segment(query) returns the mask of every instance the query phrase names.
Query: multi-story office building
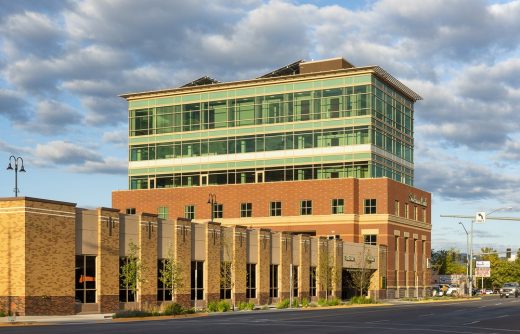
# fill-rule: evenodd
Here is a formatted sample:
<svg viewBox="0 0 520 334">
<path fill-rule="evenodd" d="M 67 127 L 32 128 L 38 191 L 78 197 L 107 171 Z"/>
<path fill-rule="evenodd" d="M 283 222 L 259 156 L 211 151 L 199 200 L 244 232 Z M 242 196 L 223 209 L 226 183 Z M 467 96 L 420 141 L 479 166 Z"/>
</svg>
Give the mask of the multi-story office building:
<svg viewBox="0 0 520 334">
<path fill-rule="evenodd" d="M 430 255 L 430 194 L 414 187 L 413 150 L 413 105 L 421 97 L 378 66 L 355 67 L 340 57 L 322 61 L 296 62 L 255 79 L 224 83 L 205 77 L 178 88 L 121 95 L 129 102 L 129 190 L 113 192 L 113 207 L 128 212 L 155 212 L 164 218 L 181 216 L 198 221 L 213 219 L 224 224 L 236 224 L 338 238 L 349 241 L 388 246 L 386 274 L 381 275 L 381 285 L 388 289 L 388 296 L 422 293 L 429 284 L 426 260 Z"/>
</svg>

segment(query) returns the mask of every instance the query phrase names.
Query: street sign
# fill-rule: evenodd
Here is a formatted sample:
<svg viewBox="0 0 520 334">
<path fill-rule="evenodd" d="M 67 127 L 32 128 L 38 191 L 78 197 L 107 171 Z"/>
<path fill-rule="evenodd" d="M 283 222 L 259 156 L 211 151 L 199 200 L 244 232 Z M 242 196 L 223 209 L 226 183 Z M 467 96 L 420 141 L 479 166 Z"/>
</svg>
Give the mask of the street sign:
<svg viewBox="0 0 520 334">
<path fill-rule="evenodd" d="M 488 267 L 479 267 L 475 268 L 475 277 L 490 277 L 490 268 Z"/>
<path fill-rule="evenodd" d="M 485 223 L 486 217 L 486 212 L 477 212 L 475 216 L 475 222 L 478 223 Z"/>
<path fill-rule="evenodd" d="M 476 261 L 476 268 L 490 268 L 490 261 Z"/>
</svg>

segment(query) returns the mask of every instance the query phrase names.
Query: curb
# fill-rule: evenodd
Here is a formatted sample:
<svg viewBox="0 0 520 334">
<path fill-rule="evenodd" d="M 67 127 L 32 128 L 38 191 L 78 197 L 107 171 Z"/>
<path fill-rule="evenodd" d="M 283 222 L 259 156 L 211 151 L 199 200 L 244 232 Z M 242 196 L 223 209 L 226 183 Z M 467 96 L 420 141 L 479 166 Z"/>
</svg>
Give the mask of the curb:
<svg viewBox="0 0 520 334">
<path fill-rule="evenodd" d="M 202 313 L 198 314 L 172 315 L 161 316 L 141 317 L 119 318 L 113 318 L 97 319 L 88 321 L 93 324 L 102 323 L 121 323 L 143 321 L 154 321 L 167 320 L 180 319 L 195 318 L 204 317 L 208 315 L 207 313 Z M 54 321 L 53 322 L 51 318 L 50 321 L 20 321 L 0 323 L 0 327 L 19 327 L 40 326 L 44 326 L 57 325 L 64 322 L 73 324 L 74 320 L 68 321 Z"/>
<path fill-rule="evenodd" d="M 384 303 L 375 303 L 373 304 L 362 304 L 342 305 L 332 306 L 318 307 L 320 306 L 314 307 L 302 308 L 299 310 L 306 311 L 312 311 L 327 310 L 340 309 L 357 308 L 378 307 L 388 306 L 392 306 L 394 304 Z"/>
<path fill-rule="evenodd" d="M 167 320 L 180 319 L 195 318 L 204 317 L 208 316 L 208 313 L 200 313 L 199 314 L 195 314 L 173 315 L 156 316 L 146 317 L 140 317 L 118 318 L 112 318 L 112 322 L 122 323 L 125 322 L 148 321 L 154 321 Z"/>
</svg>

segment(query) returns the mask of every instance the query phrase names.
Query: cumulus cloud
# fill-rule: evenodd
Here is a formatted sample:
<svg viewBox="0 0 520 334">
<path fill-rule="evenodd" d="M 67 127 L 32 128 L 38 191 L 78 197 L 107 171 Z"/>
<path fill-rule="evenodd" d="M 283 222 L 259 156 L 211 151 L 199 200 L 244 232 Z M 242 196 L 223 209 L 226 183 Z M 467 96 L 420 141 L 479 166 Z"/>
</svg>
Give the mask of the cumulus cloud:
<svg viewBox="0 0 520 334">
<path fill-rule="evenodd" d="M 128 162 L 119 159 L 107 158 L 106 160 L 100 161 L 88 161 L 81 165 L 77 165 L 71 166 L 69 170 L 72 172 L 88 174 L 103 174 L 120 175 L 124 175 L 128 173 Z"/>
<path fill-rule="evenodd" d="M 128 143 L 128 131 L 118 130 L 114 131 L 108 131 L 103 134 L 102 139 L 103 142 L 108 143 L 114 144 L 122 146 L 126 146 Z"/>
<path fill-rule="evenodd" d="M 71 108 L 65 104 L 54 100 L 46 100 L 38 103 L 35 114 L 29 121 L 20 125 L 22 127 L 28 130 L 35 131 L 42 134 L 49 135 L 54 135 L 66 132 L 71 126 L 78 125 L 81 123 L 82 117 L 81 113 L 76 110 Z"/>
<path fill-rule="evenodd" d="M 19 57 L 29 54 L 41 57 L 47 57 L 58 54 L 61 48 L 60 41 L 64 38 L 64 33 L 60 28 L 57 23 L 45 14 L 28 11 L 24 11 L 23 13 L 17 14 L 7 17 L 6 21 L 0 25 L 0 31 L 4 36 L 4 51 L 11 57 Z"/>
<path fill-rule="evenodd" d="M 29 118 L 29 113 L 27 103 L 24 98 L 23 95 L 18 92 L 12 90 L 0 89 L 0 116 L 2 116 L 13 122 L 20 122 L 25 121 Z"/>
<path fill-rule="evenodd" d="M 42 165 L 71 165 L 82 164 L 89 161 L 98 162 L 103 161 L 102 155 L 94 151 L 70 142 L 58 140 L 59 141 L 53 141 L 43 144 L 37 144 L 33 154 L 37 164 Z"/>
<path fill-rule="evenodd" d="M 7 2 L 0 7 L 0 115 L 22 131 L 40 133 L 44 138 L 34 149 L 36 159 L 78 172 L 98 171 L 124 171 L 123 162 L 105 160 L 101 143 L 125 145 L 126 134 L 117 130 L 127 122 L 127 105 L 117 94 L 176 87 L 206 74 L 224 81 L 252 78 L 298 59 L 314 59 L 342 56 L 358 66 L 379 64 L 425 98 L 416 104 L 415 131 L 417 142 L 426 142 L 438 149 L 451 148 L 465 149 L 468 155 L 488 152 L 490 161 L 519 161 L 518 133 L 520 96 L 520 1 L 450 0 L 391 0 L 369 1 L 355 8 L 318 1 L 250 0 L 183 1 L 153 0 L 145 2 L 116 0 L 46 1 L 44 6 L 38 1 L 19 0 Z M 416 155 L 416 174 L 417 185 L 447 198 L 475 198 L 511 194 L 519 180 L 500 167 L 478 164 L 468 167 L 468 161 L 445 156 L 442 162 L 421 152 Z M 44 137 L 54 136 L 62 130 L 70 131 L 76 124 L 81 124 L 89 140 L 100 145 L 93 148 L 84 148 L 67 139 L 50 141 Z M 501 189 L 496 184 L 500 182 L 511 184 Z"/>
<path fill-rule="evenodd" d="M 62 141 L 53 141 L 43 144 L 38 144 L 35 149 L 31 152 L 30 159 L 33 164 L 40 167 L 47 167 L 56 166 L 64 168 L 67 171 L 75 173 L 100 174 L 126 174 L 128 167 L 128 161 L 110 157 L 104 157 L 99 153 L 94 150 L 74 143 Z"/>
</svg>

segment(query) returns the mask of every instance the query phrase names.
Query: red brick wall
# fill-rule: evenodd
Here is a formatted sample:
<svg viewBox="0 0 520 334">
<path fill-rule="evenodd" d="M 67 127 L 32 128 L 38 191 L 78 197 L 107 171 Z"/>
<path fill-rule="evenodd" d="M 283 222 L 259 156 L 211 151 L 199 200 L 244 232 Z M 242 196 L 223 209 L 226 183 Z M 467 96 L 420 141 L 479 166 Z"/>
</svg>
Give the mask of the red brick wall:
<svg viewBox="0 0 520 334">
<path fill-rule="evenodd" d="M 240 203 L 253 202 L 253 217 L 269 217 L 269 202 L 274 201 L 282 201 L 282 216 L 299 216 L 300 200 L 309 199 L 313 201 L 313 215 L 326 215 L 331 214 L 331 199 L 338 198 L 345 198 L 345 213 L 364 214 L 364 199 L 375 198 L 377 202 L 377 214 L 394 214 L 394 201 L 399 200 L 401 208 L 401 216 L 404 216 L 404 204 L 409 202 L 408 195 L 412 193 L 419 197 L 424 197 L 428 200 L 427 213 L 427 223 L 430 223 L 430 207 L 431 197 L 429 193 L 386 178 L 374 179 L 338 179 L 249 184 L 160 189 L 123 191 L 114 191 L 112 197 L 112 206 L 123 211 L 127 208 L 136 208 L 137 212 L 157 213 L 158 207 L 164 206 L 169 208 L 169 218 L 184 217 L 184 205 L 192 204 L 196 206 L 196 219 L 210 219 L 210 206 L 207 202 L 209 193 L 216 194 L 218 203 L 224 204 L 224 218 L 240 218 Z M 414 204 L 410 202 L 410 214 L 413 215 Z M 421 220 L 422 209 L 419 205 L 419 220 Z"/>
</svg>

